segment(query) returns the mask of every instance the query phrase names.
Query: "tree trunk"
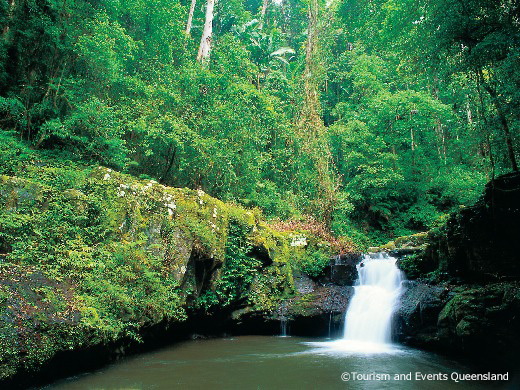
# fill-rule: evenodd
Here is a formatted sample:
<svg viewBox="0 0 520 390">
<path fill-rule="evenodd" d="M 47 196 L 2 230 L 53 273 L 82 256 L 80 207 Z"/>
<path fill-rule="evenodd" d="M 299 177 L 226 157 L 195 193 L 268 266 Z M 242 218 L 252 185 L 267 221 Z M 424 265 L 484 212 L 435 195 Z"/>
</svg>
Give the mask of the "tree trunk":
<svg viewBox="0 0 520 390">
<path fill-rule="evenodd" d="M 497 104 L 497 100 L 495 100 L 495 105 L 497 109 L 498 114 L 504 133 L 506 139 L 506 143 L 509 157 L 513 171 L 518 171 L 518 167 L 517 163 L 512 142 L 512 139 L 507 121 L 505 115 L 501 109 L 501 107 Z"/>
<path fill-rule="evenodd" d="M 15 0 L 7 0 L 6 3 L 7 3 L 7 7 L 8 19 L 7 23 L 2 29 L 2 36 L 4 36 L 8 33 L 9 29 L 10 18 L 11 20 L 13 16 L 13 12 L 15 5 Z"/>
<path fill-rule="evenodd" d="M 318 112 L 320 105 L 317 83 L 316 73 L 319 73 L 318 68 L 319 64 L 315 57 L 317 56 L 317 42 L 318 4 L 317 0 L 311 0 L 308 9 L 308 30 L 306 46 L 306 51 L 304 77 L 304 89 L 305 93 L 303 119 L 311 136 L 315 136 L 317 132 L 322 126 L 322 121 Z"/>
<path fill-rule="evenodd" d="M 479 70 L 478 73 L 480 81 L 485 90 L 488 92 L 494 105 L 504 132 L 508 154 L 511 164 L 512 170 L 516 172 L 518 171 L 518 167 L 513 146 L 512 139 L 508 124 L 507 119 L 498 98 L 497 93 L 492 87 L 485 82 L 481 70 Z"/>
<path fill-rule="evenodd" d="M 191 3 L 186 29 L 186 35 L 190 36 L 189 35 L 191 34 L 192 23 L 194 11 L 196 4 L 196 0 L 192 0 Z"/>
<path fill-rule="evenodd" d="M 169 162 L 164 172 L 159 181 L 163 185 L 173 165 L 176 156 L 177 148 L 170 146 L 168 153 L 169 157 L 170 155 Z"/>
<path fill-rule="evenodd" d="M 488 125 L 485 106 L 480 86 L 478 81 L 476 85 L 477 88 L 479 100 L 481 107 L 481 112 L 482 110 L 481 116 L 484 123 L 484 128 L 486 133 L 486 137 L 487 145 L 490 161 L 491 176 L 491 180 L 494 180 L 495 174 L 495 165 L 493 155 L 491 140 L 490 133 L 490 129 Z"/>
<path fill-rule="evenodd" d="M 264 0 L 263 2 L 263 6 L 262 7 L 260 20 L 259 29 L 262 30 L 264 23 L 265 19 L 266 11 L 268 4 L 268 0 Z"/>
<path fill-rule="evenodd" d="M 197 61 L 204 64 L 209 62 L 210 56 L 211 45 L 212 35 L 213 11 L 214 7 L 214 0 L 207 0 L 206 12 L 204 28 L 202 36 L 197 57 Z"/>
<path fill-rule="evenodd" d="M 468 101 L 466 102 L 466 106 L 467 120 L 468 124 L 472 124 L 473 122 L 473 115 L 471 110 L 470 101 L 469 103 L 469 98 L 467 95 Z"/>
<path fill-rule="evenodd" d="M 315 207 L 327 227 L 331 225 L 333 213 L 336 207 L 338 198 L 336 193 L 342 183 L 337 173 L 334 160 L 328 144 L 322 136 L 326 130 L 320 114 L 321 103 L 319 99 L 318 86 L 321 82 L 320 77 L 323 73 L 322 64 L 319 58 L 319 36 L 320 28 L 328 25 L 319 26 L 319 5 L 317 0 L 310 0 L 308 7 L 308 32 L 306 46 L 304 81 L 304 100 L 299 125 L 303 142 L 302 151 L 312 161 L 318 177 L 318 200 Z M 333 18 L 330 14 L 320 19 L 326 22 Z"/>
</svg>

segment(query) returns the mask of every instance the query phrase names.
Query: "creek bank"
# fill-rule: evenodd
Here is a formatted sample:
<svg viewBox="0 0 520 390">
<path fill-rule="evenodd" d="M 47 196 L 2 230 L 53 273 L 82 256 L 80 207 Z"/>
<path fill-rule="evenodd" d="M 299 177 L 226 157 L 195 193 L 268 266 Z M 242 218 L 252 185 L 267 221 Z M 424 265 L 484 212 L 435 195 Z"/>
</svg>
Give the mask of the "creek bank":
<svg viewBox="0 0 520 390">
<path fill-rule="evenodd" d="M 2 255 L 0 271 L 0 376 L 3 386 L 34 382 L 42 372 L 54 379 L 63 367 L 88 368 L 87 361 L 107 362 L 129 353 L 191 337 L 221 336 L 225 334 L 280 334 L 283 323 L 293 335 L 339 337 L 343 328 L 344 314 L 352 294 L 361 255 L 357 253 L 331 257 L 335 250 L 326 240 L 307 231 L 278 231 L 264 222 L 258 212 L 223 203 L 200 191 L 169 188 L 148 180 L 139 180 L 104 168 L 62 169 L 39 164 L 25 167 L 17 175 L 0 177 L 0 246 Z M 501 195 L 487 193 L 478 204 L 451 216 L 447 225 L 435 231 L 401 238 L 375 251 L 384 250 L 400 258 L 399 264 L 409 278 L 395 318 L 396 338 L 408 345 L 467 355 L 479 353 L 503 359 L 508 356 L 504 352 L 519 347 L 519 294 L 513 236 L 518 237 L 518 178 L 509 176 L 496 180 L 493 186 Z M 325 262 L 330 261 L 319 276 L 310 277 L 301 270 L 318 259 Z M 491 226 L 495 233 L 487 238 L 482 233 Z M 490 256 L 484 265 L 480 248 Z M 504 258 L 494 260 L 493 249 Z"/>
</svg>

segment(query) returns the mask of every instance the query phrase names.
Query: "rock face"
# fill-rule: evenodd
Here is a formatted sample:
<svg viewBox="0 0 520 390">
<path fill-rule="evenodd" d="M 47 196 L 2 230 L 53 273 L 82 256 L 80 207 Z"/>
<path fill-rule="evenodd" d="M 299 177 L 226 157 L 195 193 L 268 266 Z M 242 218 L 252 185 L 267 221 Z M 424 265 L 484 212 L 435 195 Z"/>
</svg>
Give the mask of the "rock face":
<svg viewBox="0 0 520 390">
<path fill-rule="evenodd" d="M 323 275 L 319 280 L 323 283 L 330 283 L 341 286 L 352 286 L 355 282 L 357 278 L 357 264 L 359 264 L 362 259 L 362 253 L 349 253 L 335 256 L 330 260 L 330 267 L 325 269 Z"/>
<path fill-rule="evenodd" d="M 354 291 L 353 286 L 343 286 L 332 284 L 323 284 L 314 280 L 300 272 L 294 272 L 295 295 L 284 300 L 271 311 L 261 312 L 250 310 L 239 310 L 233 313 L 234 323 L 233 328 L 240 333 L 249 334 L 281 334 L 285 325 L 287 333 L 296 336 L 303 336 L 336 337 L 341 335 L 343 331 L 344 314 Z"/>
<path fill-rule="evenodd" d="M 406 342 L 414 344 L 418 346 L 428 346 L 434 342 L 431 338 L 436 338 L 438 317 L 444 306 L 453 295 L 448 288 L 437 286 L 433 286 L 415 281 L 405 281 L 403 287 L 405 289 L 399 300 L 398 307 L 394 317 L 394 326 L 395 336 L 402 342 Z"/>
<path fill-rule="evenodd" d="M 407 236 L 402 236 L 397 238 L 393 241 L 381 246 L 377 247 L 372 247 L 368 248 L 368 253 L 372 253 L 387 252 L 391 255 L 397 257 L 401 257 L 401 256 L 419 252 L 425 249 L 429 240 L 428 237 L 428 232 L 422 232 Z"/>
<path fill-rule="evenodd" d="M 520 236 L 520 174 L 514 173 L 501 176 L 486 185 L 484 196 L 476 205 L 461 210 L 451 215 L 445 226 L 431 233 L 428 247 L 422 256 L 425 262 L 450 276 L 462 278 L 466 280 L 485 281 L 520 278 L 520 254 L 516 242 Z"/>
<path fill-rule="evenodd" d="M 394 321 L 397 339 L 401 342 L 414 346 L 436 350 L 448 353 L 457 353 L 490 362 L 494 360 L 501 362 L 519 362 L 516 352 L 520 345 L 520 283 L 516 282 L 495 283 L 484 285 L 464 285 L 456 286 L 444 285 L 434 286 L 415 281 L 409 281 L 405 292 L 400 299 L 400 307 L 395 315 Z"/>
<path fill-rule="evenodd" d="M 520 347 L 520 258 L 516 243 L 520 234 L 520 174 L 511 174 L 496 178 L 486 186 L 485 194 L 477 204 L 452 214 L 445 225 L 428 235 L 429 242 L 424 251 L 408 256 L 401 256 L 400 265 L 410 279 L 417 279 L 406 283 L 407 288 L 400 300 L 400 307 L 394 318 L 397 339 L 411 345 L 429 348 L 451 353 L 460 353 L 473 358 L 481 357 L 488 362 L 494 361 L 509 364 L 519 361 L 515 351 Z"/>
</svg>

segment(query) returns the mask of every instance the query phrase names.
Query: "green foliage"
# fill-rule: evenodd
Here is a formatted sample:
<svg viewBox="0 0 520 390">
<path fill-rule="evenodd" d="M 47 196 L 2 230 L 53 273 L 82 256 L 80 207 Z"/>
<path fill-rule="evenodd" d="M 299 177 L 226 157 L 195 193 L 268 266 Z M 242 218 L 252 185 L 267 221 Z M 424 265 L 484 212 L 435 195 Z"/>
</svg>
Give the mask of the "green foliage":
<svg viewBox="0 0 520 390">
<path fill-rule="evenodd" d="M 296 266 L 302 271 L 306 274 L 316 277 L 323 273 L 325 268 L 330 265 L 330 255 L 319 250 L 315 250 L 306 254 L 297 260 Z"/>
<path fill-rule="evenodd" d="M 402 258 L 399 263 L 399 267 L 409 278 L 414 279 L 423 276 L 421 265 L 421 257 L 416 254 L 412 254 Z"/>
<path fill-rule="evenodd" d="M 262 263 L 253 257 L 248 255 L 252 251 L 252 246 L 247 237 L 249 233 L 250 226 L 242 224 L 240 221 L 231 219 L 229 222 L 229 228 L 228 239 L 226 243 L 226 249 L 224 265 L 220 278 L 216 286 L 216 294 L 222 304 L 226 305 L 244 298 L 246 298 L 249 286 L 253 281 Z"/>
<path fill-rule="evenodd" d="M 516 80 L 514 51 L 509 43 L 511 26 L 501 17 L 511 10 L 490 5 L 479 7 L 479 0 L 471 2 L 467 18 L 452 4 L 450 18 L 440 18 L 438 5 L 417 6 L 410 1 L 381 0 L 368 7 L 356 0 L 349 0 L 326 10 L 317 26 L 312 79 L 321 97 L 316 109 L 327 128 L 302 130 L 307 29 L 307 5 L 297 0 L 282 6 L 272 3 L 263 19 L 260 14 L 261 3 L 216 4 L 210 67 L 201 68 L 194 60 L 204 10 L 196 8 L 191 38 L 183 32 L 188 6 L 174 0 L 115 2 L 63 2 L 47 1 L 8 5 L 1 21 L 6 32 L 0 40 L 0 127 L 15 131 L 37 149 L 69 151 L 69 155 L 179 187 L 200 188 L 213 196 L 261 208 L 268 217 L 297 218 L 306 213 L 329 220 L 338 235 L 342 225 L 358 226 L 352 233 L 363 243 L 374 229 L 385 237 L 431 226 L 439 216 L 473 200 L 486 175 L 486 160 L 492 152 L 497 172 L 508 164 L 504 137 L 493 128 L 500 127 L 499 112 L 515 112 L 517 91 L 503 80 Z M 465 45 L 475 37 L 471 55 L 463 50 L 460 68 L 451 43 L 458 39 Z M 475 26 L 474 37 L 459 37 L 460 26 Z M 482 24 L 502 26 L 495 34 L 488 34 L 476 21 L 482 19 Z M 438 49 L 452 59 L 443 65 L 433 56 Z M 512 134 L 518 126 L 514 117 L 506 114 Z M 475 63 L 480 69 L 477 82 L 472 72 Z M 427 70 L 418 58 L 435 65 Z M 433 31 L 431 26 L 436 23 L 446 27 Z M 317 135 L 308 139 L 302 132 Z M 342 177 L 337 188 L 335 177 Z"/>
</svg>

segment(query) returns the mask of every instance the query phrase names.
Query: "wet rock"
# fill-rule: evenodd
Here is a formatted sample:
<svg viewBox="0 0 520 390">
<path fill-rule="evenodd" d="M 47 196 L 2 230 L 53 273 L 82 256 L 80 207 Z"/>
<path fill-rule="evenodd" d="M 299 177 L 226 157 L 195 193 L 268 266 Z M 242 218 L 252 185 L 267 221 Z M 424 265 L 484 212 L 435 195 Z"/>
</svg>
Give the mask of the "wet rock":
<svg viewBox="0 0 520 390">
<path fill-rule="evenodd" d="M 493 359 L 503 362 L 516 360 L 515 352 L 520 346 L 520 282 L 495 283 L 486 285 L 468 285 L 454 286 L 445 284 L 441 285 L 432 285 L 417 281 L 408 281 L 405 285 L 406 289 L 400 299 L 399 307 L 394 317 L 395 336 L 399 341 L 413 346 L 438 350 L 447 353 L 458 353 L 474 358 L 485 356 L 488 362 Z"/>
<path fill-rule="evenodd" d="M 391 241 L 386 244 L 379 247 L 370 247 L 367 252 L 371 254 L 382 252 L 388 252 L 392 256 L 400 259 L 406 256 L 419 253 L 423 251 L 426 247 L 429 239 L 428 236 L 428 232 L 422 232 L 407 236 L 402 236 L 397 238 L 393 241 Z"/>
<path fill-rule="evenodd" d="M 357 273 L 357 266 L 362 259 L 362 253 L 350 253 L 336 256 L 331 260 L 329 267 L 325 269 L 324 276 L 319 280 L 323 283 L 332 283 L 341 286 L 350 286 L 354 285 L 358 276 Z"/>
<path fill-rule="evenodd" d="M 428 242 L 428 232 L 421 232 L 409 236 L 405 236 L 399 237 L 395 240 L 395 244 L 397 248 L 403 249 L 412 248 L 416 248 L 420 247 Z"/>
<path fill-rule="evenodd" d="M 393 241 L 391 241 L 386 244 L 380 247 L 381 251 L 388 252 L 396 249 L 396 243 Z"/>
<path fill-rule="evenodd" d="M 297 293 L 302 294 L 308 294 L 313 292 L 317 288 L 317 284 L 308 276 L 301 272 L 295 271 L 297 270 L 293 271 L 294 286 Z"/>
<path fill-rule="evenodd" d="M 416 345 L 429 344 L 436 335 L 438 316 L 451 295 L 449 288 L 440 286 L 434 286 L 415 281 L 404 281 L 403 284 L 404 291 L 400 297 L 398 303 L 398 309 L 394 316 L 394 328 L 395 336 L 398 340 Z"/>
<path fill-rule="evenodd" d="M 294 297 L 284 300 L 272 311 L 261 313 L 249 307 L 232 312 L 232 318 L 234 322 L 234 332 L 244 334 L 273 334 L 281 333 L 283 323 L 289 335 L 320 337 L 338 337 L 342 334 L 344 315 L 354 291 L 353 286 L 322 285 L 302 274 L 295 277 L 295 285 L 298 291 Z"/>
</svg>

